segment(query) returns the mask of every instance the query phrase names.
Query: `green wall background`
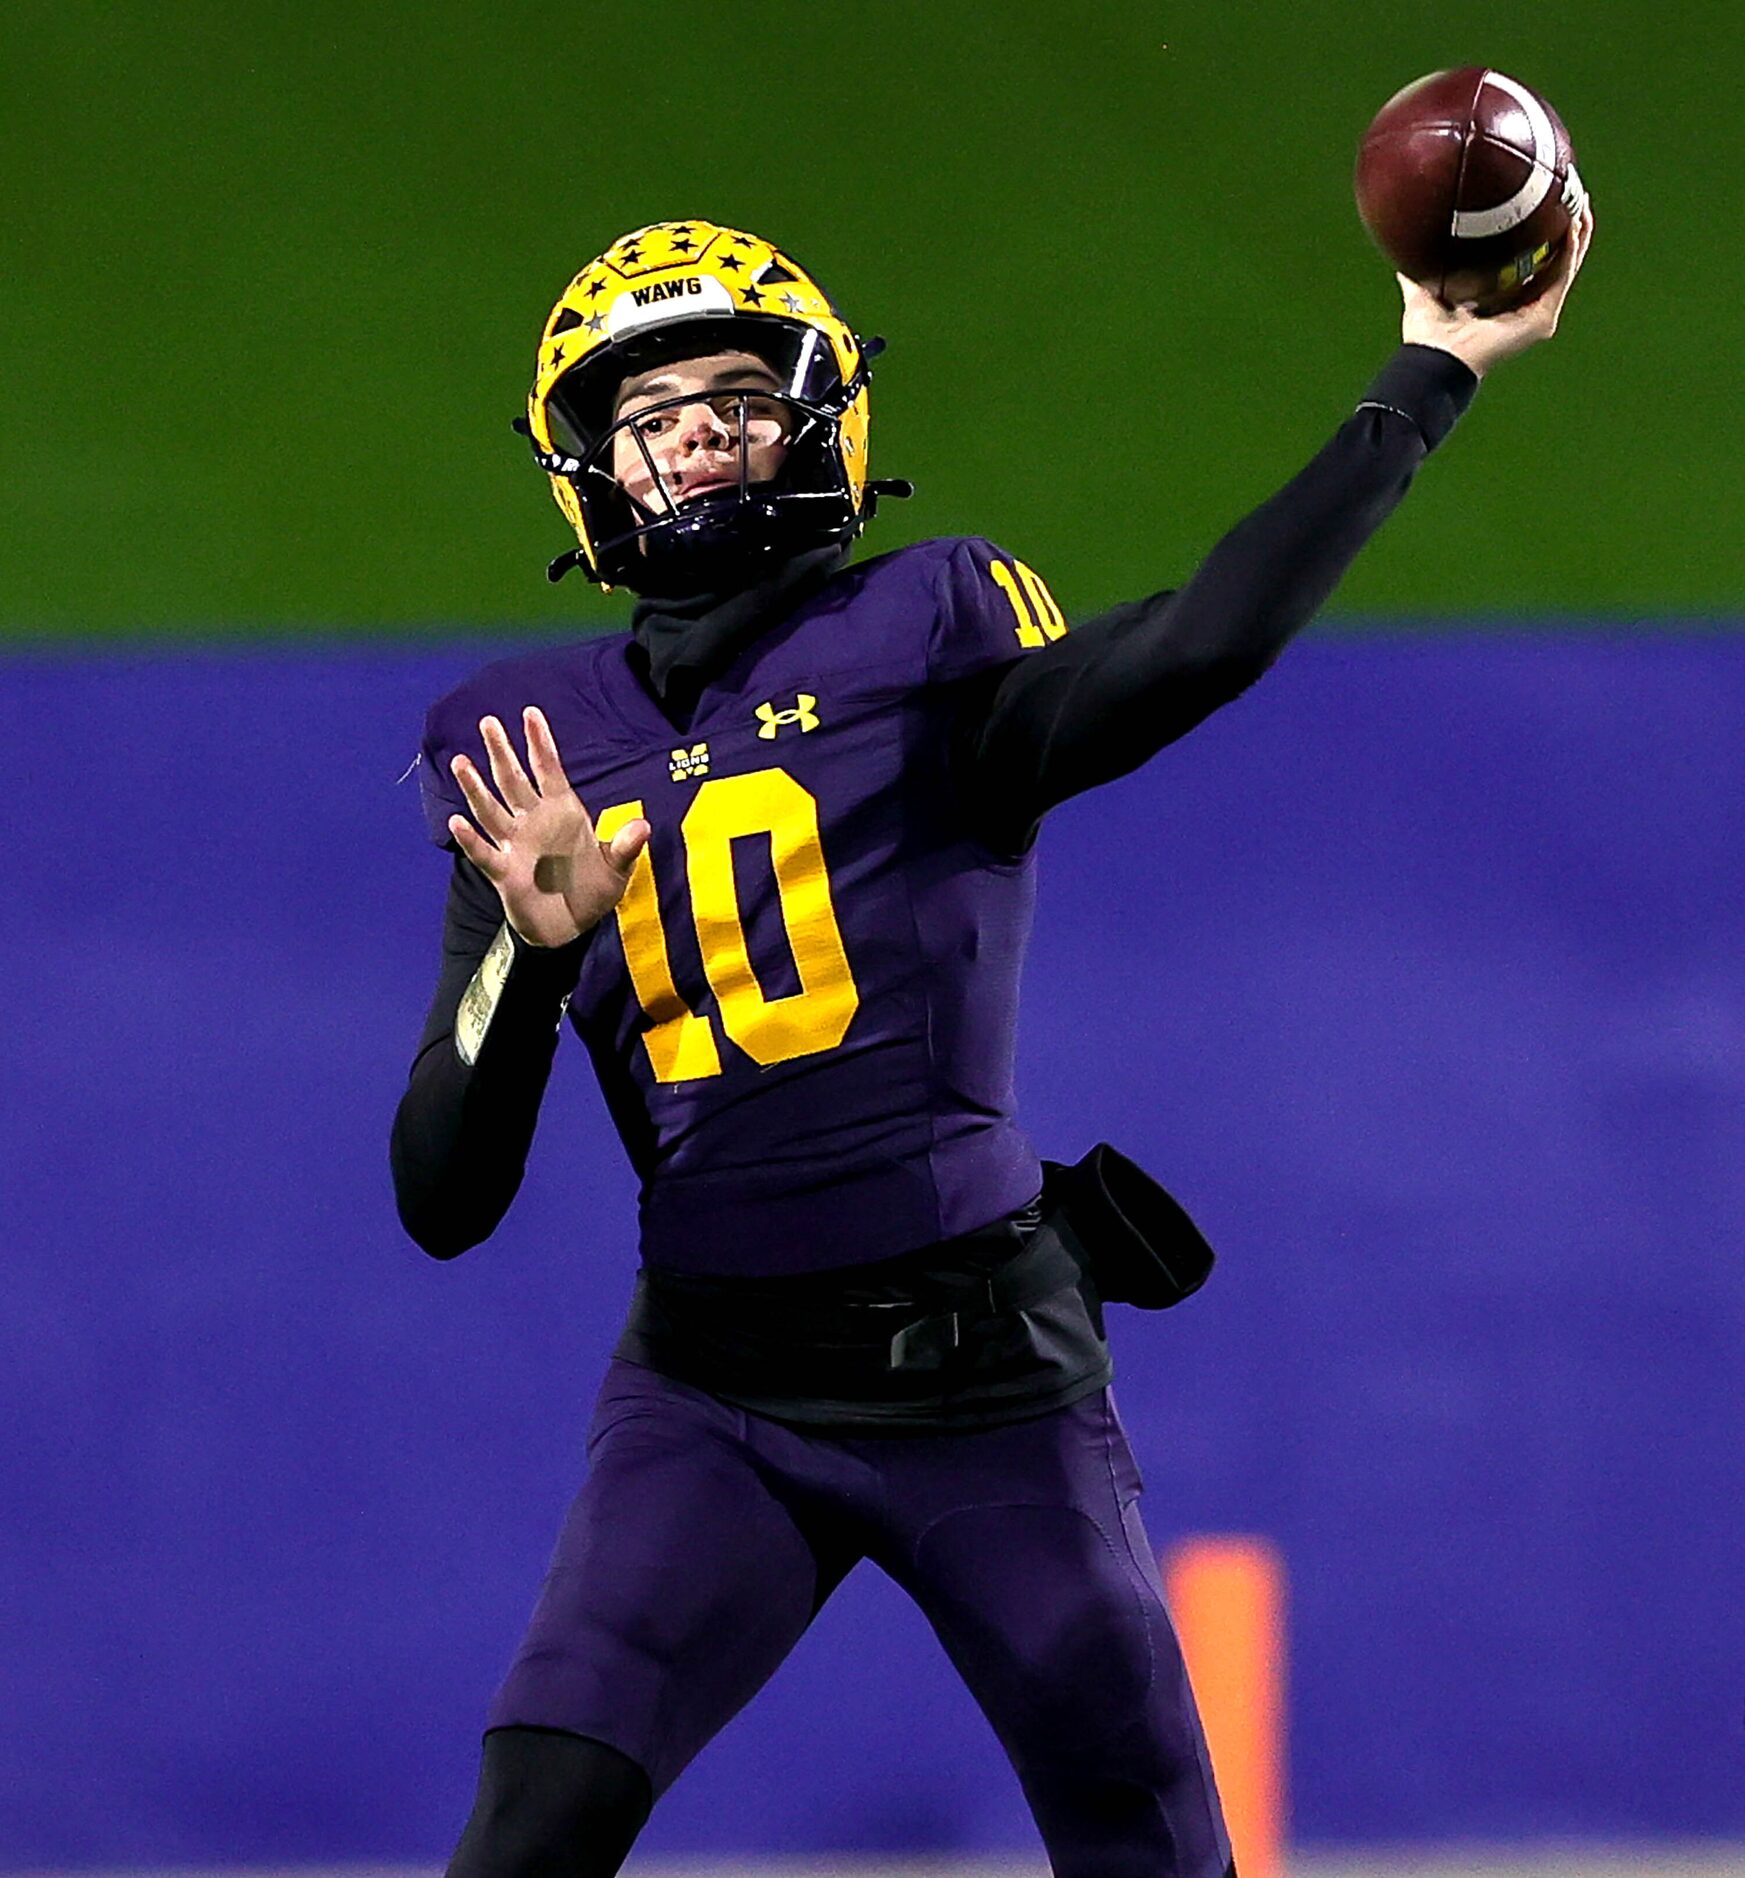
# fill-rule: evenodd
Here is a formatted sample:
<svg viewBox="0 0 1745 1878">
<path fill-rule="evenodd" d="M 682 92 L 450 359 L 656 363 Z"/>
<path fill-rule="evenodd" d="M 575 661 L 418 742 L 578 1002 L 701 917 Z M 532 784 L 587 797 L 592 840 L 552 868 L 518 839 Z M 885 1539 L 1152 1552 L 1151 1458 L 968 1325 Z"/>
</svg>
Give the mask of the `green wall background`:
<svg viewBox="0 0 1745 1878">
<path fill-rule="evenodd" d="M 869 545 L 966 530 L 991 534 L 1046 572 L 1071 612 L 1179 580 L 1222 529 L 1294 470 L 1338 420 L 1397 337 L 1397 294 L 1351 207 L 1350 163 L 1366 119 L 1399 84 L 1440 65 L 1487 60 L 1545 89 L 1570 125 L 1599 216 L 1595 251 L 1554 345 L 1503 370 L 1338 596 L 1345 615 L 1733 617 L 1745 609 L 1737 297 L 1742 19 L 1730 6 L 1597 0 L 1576 14 L 1515 4 L 1004 5 L 888 0 L 852 7 L 770 0 L 697 8 L 185 0 L 158 6 L 12 0 L 0 53 L 7 236 L 0 625 L 9 639 L 566 627 L 621 618 L 623 604 L 541 574 L 570 537 L 507 421 L 520 405 L 542 316 L 569 273 L 626 227 L 682 213 L 754 227 L 798 253 L 861 327 L 892 339 L 875 388 L 874 464 L 919 481 L 918 500 L 885 510 Z"/>
</svg>

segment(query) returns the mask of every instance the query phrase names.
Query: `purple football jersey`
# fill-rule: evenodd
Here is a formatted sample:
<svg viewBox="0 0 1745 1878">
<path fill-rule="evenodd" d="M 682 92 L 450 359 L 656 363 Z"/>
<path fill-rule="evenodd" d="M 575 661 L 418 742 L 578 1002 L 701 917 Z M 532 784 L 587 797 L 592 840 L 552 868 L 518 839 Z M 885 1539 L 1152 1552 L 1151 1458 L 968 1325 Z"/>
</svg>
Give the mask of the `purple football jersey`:
<svg viewBox="0 0 1745 1878">
<path fill-rule="evenodd" d="M 448 762 L 464 749 L 488 776 L 477 720 L 494 712 L 519 745 L 522 707 L 544 710 L 574 786 L 605 837 L 638 815 L 653 828 L 620 907 L 592 936 L 570 1007 L 641 1185 L 641 1244 L 646 1263 L 696 1273 L 774 1275 L 845 1267 L 890 1257 L 977 1228 L 1029 1202 L 1040 1186 L 1039 1162 L 1014 1122 L 1013 1055 L 1019 975 L 1033 907 L 1033 863 L 992 854 L 968 828 L 949 766 L 955 681 L 1014 659 L 1065 630 L 1057 608 L 1034 573 L 983 540 L 936 540 L 847 568 L 704 689 L 690 725 L 679 735 L 627 656 L 626 632 L 492 663 L 430 711 L 421 770 L 432 837 L 447 845 L 447 816 L 465 809 Z"/>
</svg>

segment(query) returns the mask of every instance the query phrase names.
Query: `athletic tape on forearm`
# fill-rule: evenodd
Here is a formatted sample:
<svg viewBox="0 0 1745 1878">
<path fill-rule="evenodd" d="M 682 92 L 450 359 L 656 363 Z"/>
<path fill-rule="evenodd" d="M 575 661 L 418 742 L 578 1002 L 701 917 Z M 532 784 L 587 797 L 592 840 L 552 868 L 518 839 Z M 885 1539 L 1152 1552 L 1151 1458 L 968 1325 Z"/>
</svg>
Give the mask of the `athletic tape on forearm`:
<svg viewBox="0 0 1745 1878">
<path fill-rule="evenodd" d="M 506 921 L 501 927 L 462 995 L 456 1016 L 454 1034 L 456 1053 L 467 1067 L 474 1066 L 507 984 L 514 958 L 513 937 Z"/>
</svg>

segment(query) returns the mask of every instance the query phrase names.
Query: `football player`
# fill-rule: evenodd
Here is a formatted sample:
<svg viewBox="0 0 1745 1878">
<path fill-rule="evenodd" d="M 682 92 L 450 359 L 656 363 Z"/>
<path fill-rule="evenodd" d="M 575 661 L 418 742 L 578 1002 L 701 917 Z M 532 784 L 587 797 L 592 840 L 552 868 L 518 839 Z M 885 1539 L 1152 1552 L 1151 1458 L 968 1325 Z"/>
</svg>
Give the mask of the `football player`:
<svg viewBox="0 0 1745 1878">
<path fill-rule="evenodd" d="M 1038 822 L 1054 803 L 1131 770 L 1253 682 L 1319 606 L 1498 362 L 1550 336 L 1592 233 L 1587 213 L 1552 289 L 1516 312 L 1479 320 L 1404 282 L 1404 341 L 1318 456 L 1216 546 L 1189 582 L 1067 630 L 1043 579 L 986 539 L 940 539 L 848 565 L 878 499 L 908 487 L 868 479 L 868 376 L 874 353 L 794 259 L 754 236 L 695 220 L 630 233 L 574 278 L 546 323 L 524 429 L 579 544 L 552 566 L 637 593 L 630 630 L 495 662 L 431 709 L 422 752 L 430 835 L 453 854 L 440 980 L 392 1137 L 401 1218 L 429 1254 L 450 1259 L 492 1233 L 519 1185 L 564 1012 L 587 1048 L 640 1183 L 640 1276 L 588 1435 L 589 1466 L 522 1645 L 489 1712 L 477 1801 L 449 1870 L 453 1878 L 615 1873 L 655 1800 L 776 1668 L 846 1571 L 870 1557 L 915 1598 L 999 1736 L 1061 1878 L 1226 1878 L 1234 1869 L 1202 1737 L 1137 1506 L 1140 1484 L 1110 1393 L 1105 1301 L 1169 1302 L 1192 1228 L 1118 1155 L 1045 1174 L 1013 1115 L 1013 1034 Z M 577 1231 L 603 1230 L 579 1195 Z"/>
</svg>

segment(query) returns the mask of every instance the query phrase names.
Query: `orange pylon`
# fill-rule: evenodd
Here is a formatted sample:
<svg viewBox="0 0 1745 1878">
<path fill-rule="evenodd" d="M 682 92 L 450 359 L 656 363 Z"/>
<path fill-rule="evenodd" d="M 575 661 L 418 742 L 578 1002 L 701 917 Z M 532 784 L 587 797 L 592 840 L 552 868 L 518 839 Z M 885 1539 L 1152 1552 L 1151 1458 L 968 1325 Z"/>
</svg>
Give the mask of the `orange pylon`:
<svg viewBox="0 0 1745 1878">
<path fill-rule="evenodd" d="M 1284 1878 L 1285 1755 L 1285 1573 L 1281 1555 L 1267 1540 L 1249 1537 L 1198 1537 L 1171 1548 L 1162 1563 L 1165 1594 L 1179 1637 L 1203 1725 L 1240 1878 Z"/>
</svg>

